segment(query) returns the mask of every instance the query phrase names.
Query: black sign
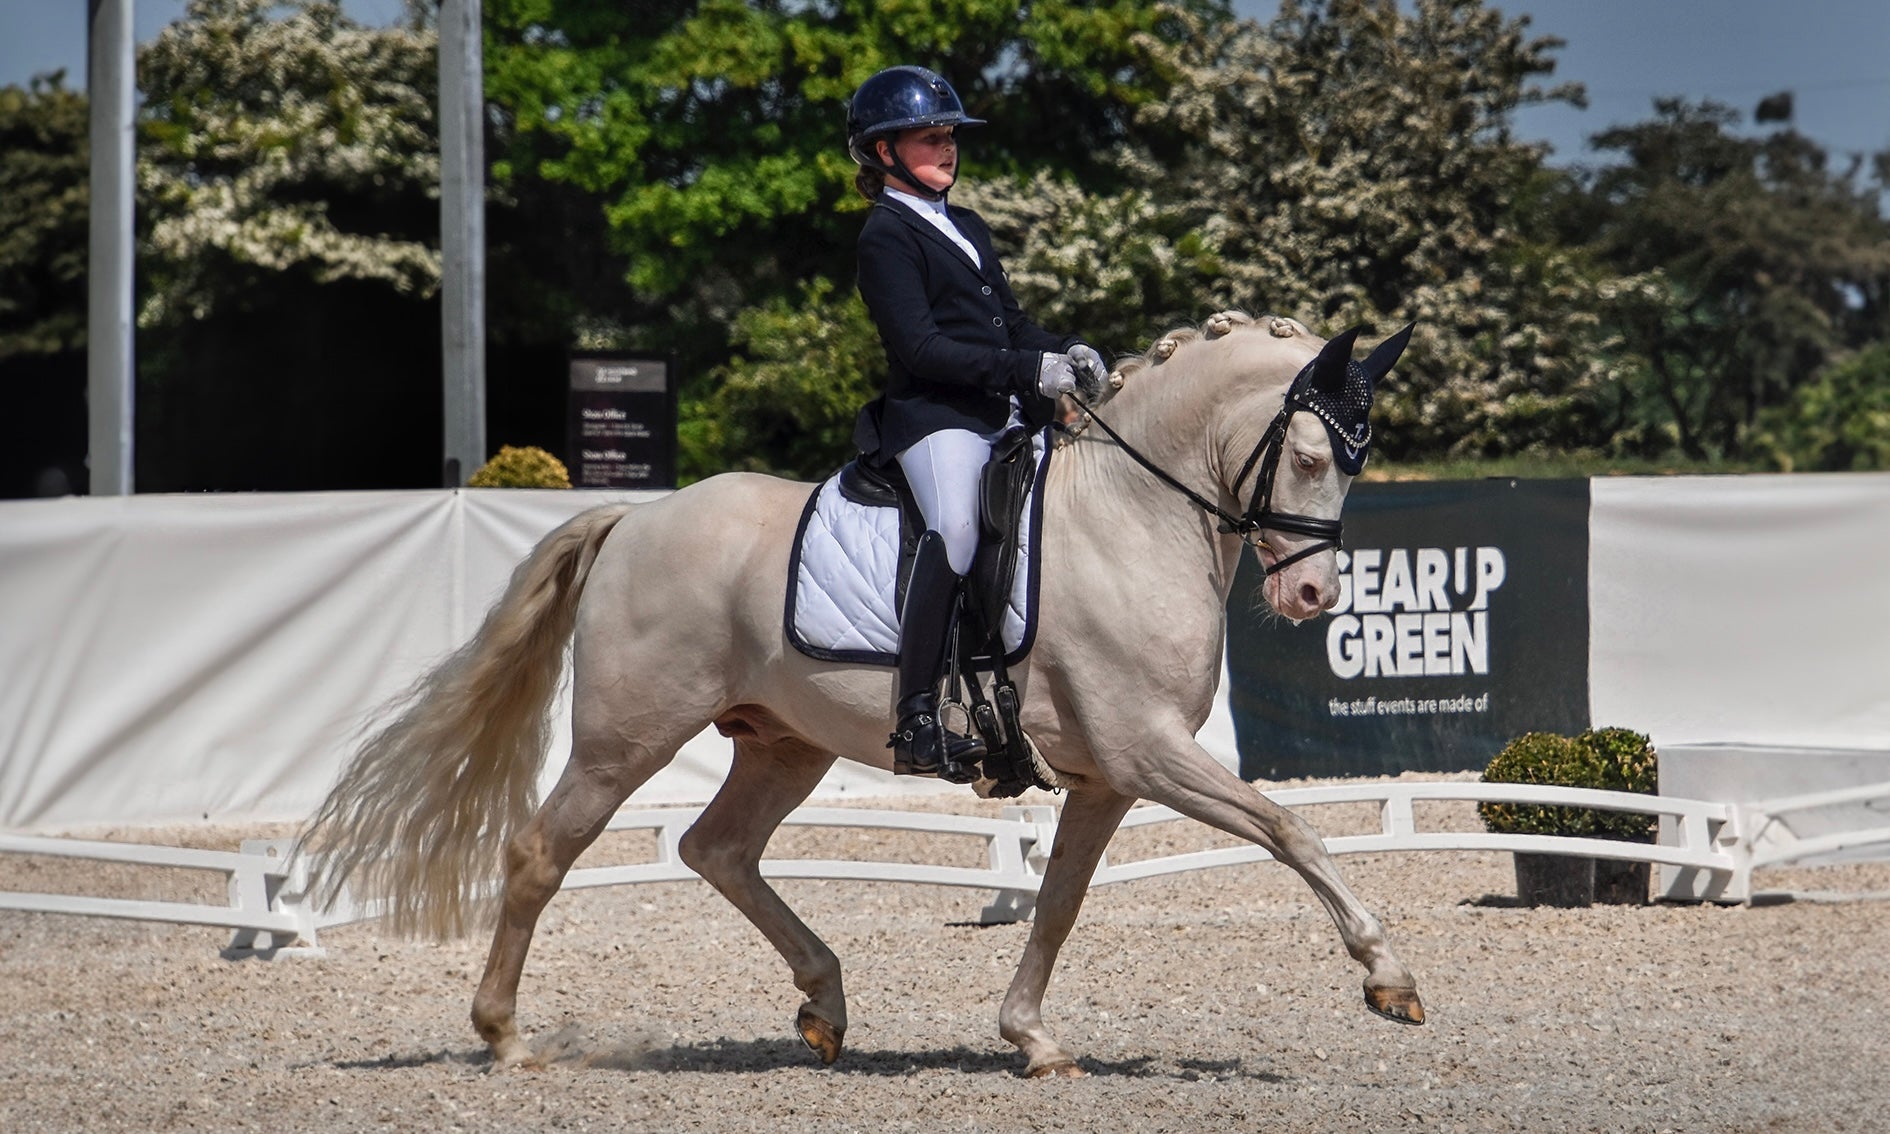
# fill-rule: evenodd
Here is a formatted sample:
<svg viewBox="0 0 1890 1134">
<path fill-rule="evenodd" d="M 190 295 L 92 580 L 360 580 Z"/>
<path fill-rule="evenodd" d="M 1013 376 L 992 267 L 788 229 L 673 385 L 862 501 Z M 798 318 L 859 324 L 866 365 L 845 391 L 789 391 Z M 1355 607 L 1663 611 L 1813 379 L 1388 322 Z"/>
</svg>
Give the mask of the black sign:
<svg viewBox="0 0 1890 1134">
<path fill-rule="evenodd" d="M 676 392 L 673 364 L 659 359 L 590 355 L 570 359 L 567 435 L 567 463 L 575 487 L 658 488 L 675 486 Z"/>
<path fill-rule="evenodd" d="M 1572 732 L 1588 727 L 1588 481 L 1485 481 L 1354 485 L 1346 502 L 1341 601 L 1330 614 L 1297 626 L 1270 613 L 1259 596 L 1260 574 L 1245 556 L 1229 601 L 1229 696 L 1244 779 L 1478 770 L 1513 736 L 1532 730 Z"/>
</svg>

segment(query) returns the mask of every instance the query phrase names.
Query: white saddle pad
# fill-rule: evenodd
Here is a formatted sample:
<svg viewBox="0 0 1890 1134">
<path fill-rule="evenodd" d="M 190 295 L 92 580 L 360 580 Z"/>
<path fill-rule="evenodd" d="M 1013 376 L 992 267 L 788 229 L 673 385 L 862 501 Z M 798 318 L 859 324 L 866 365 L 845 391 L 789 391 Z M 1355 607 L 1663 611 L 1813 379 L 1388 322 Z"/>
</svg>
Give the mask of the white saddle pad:
<svg viewBox="0 0 1890 1134">
<path fill-rule="evenodd" d="M 837 472 L 821 484 L 804 511 L 788 571 L 787 630 L 791 643 L 804 654 L 824 660 L 892 666 L 897 662 L 898 622 L 895 599 L 901 540 L 901 514 L 897 507 L 860 504 L 840 492 Z M 1003 620 L 1002 636 L 1008 665 L 1022 660 L 1034 636 L 1042 510 L 1040 488 L 1049 457 L 1045 432 L 1032 437 L 1034 475 L 1018 529 L 1019 560 Z"/>
</svg>

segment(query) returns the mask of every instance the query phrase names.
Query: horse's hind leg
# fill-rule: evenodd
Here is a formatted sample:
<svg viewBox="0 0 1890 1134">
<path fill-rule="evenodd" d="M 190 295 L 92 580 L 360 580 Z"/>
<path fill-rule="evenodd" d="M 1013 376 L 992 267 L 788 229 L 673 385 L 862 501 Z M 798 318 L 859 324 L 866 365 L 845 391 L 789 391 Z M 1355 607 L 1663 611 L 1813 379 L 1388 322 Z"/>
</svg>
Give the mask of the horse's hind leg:
<svg viewBox="0 0 1890 1134">
<path fill-rule="evenodd" d="M 554 788 L 536 814 L 505 848 L 505 880 L 498 922 L 482 980 L 475 994 L 471 1015 L 474 1026 L 490 1046 L 497 1066 L 535 1065 L 537 1061 L 516 1028 L 516 998 L 525 960 L 539 916 L 561 887 L 566 874 L 579 855 L 602 833 L 612 816 L 630 794 L 671 759 L 682 739 L 675 739 L 663 749 L 624 744 L 617 734 L 607 741 L 599 734 L 589 736 L 580 724 L 570 760 Z"/>
<path fill-rule="evenodd" d="M 767 843 L 780 822 L 807 797 L 836 758 L 794 738 L 741 736 L 738 725 L 736 750 L 731 772 L 713 800 L 680 841 L 681 859 L 741 911 L 763 934 L 789 965 L 794 983 L 807 997 L 798 1010 L 796 1025 L 802 1038 L 826 1065 L 837 1059 L 848 1022 L 839 960 L 828 946 L 797 916 L 762 877 L 758 865 Z"/>
</svg>

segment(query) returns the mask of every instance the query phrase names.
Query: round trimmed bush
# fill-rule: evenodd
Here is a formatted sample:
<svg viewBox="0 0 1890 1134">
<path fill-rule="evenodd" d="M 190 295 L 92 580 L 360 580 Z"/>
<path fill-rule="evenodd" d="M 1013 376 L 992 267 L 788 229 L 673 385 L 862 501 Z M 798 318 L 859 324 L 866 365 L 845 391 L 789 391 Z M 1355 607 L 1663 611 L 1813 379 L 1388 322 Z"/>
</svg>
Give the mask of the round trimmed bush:
<svg viewBox="0 0 1890 1134">
<path fill-rule="evenodd" d="M 466 486 L 486 488 L 542 488 L 569 489 L 571 484 L 566 466 L 554 455 L 536 446 L 504 447 L 469 478 Z"/>
<path fill-rule="evenodd" d="M 1510 741 L 1491 761 L 1481 778 L 1486 782 L 1552 785 L 1654 794 L 1657 790 L 1657 756 L 1648 736 L 1623 728 L 1590 729 L 1572 738 L 1546 732 L 1528 732 Z M 1592 837 L 1633 841 L 1652 841 L 1658 823 L 1655 815 L 1553 806 L 1485 802 L 1478 804 L 1478 815 L 1492 832 Z"/>
</svg>

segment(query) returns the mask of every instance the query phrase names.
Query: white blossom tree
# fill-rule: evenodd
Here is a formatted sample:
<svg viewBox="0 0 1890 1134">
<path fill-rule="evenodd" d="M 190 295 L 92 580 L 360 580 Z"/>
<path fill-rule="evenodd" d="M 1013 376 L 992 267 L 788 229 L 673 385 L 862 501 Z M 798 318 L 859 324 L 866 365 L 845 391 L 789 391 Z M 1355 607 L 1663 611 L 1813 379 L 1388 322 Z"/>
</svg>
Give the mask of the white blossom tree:
<svg viewBox="0 0 1890 1134">
<path fill-rule="evenodd" d="M 429 296 L 439 286 L 441 266 L 437 245 L 436 36 L 417 10 L 399 27 L 364 27 L 347 20 L 334 0 L 191 0 L 185 16 L 140 51 L 139 78 L 144 95 L 139 166 L 147 288 L 139 313 L 142 327 L 202 318 L 283 273 L 304 273 L 315 282 L 374 281 L 400 296 Z"/>
<path fill-rule="evenodd" d="M 1415 319 L 1418 335 L 1377 410 L 1382 449 L 1392 456 L 1511 452 L 1536 447 L 1577 447 L 1591 435 L 1595 392 L 1612 377 L 1602 359 L 1594 278 L 1573 254 L 1525 235 L 1526 194 L 1543 175 L 1541 148 L 1517 143 L 1508 132 L 1512 110 L 1533 100 L 1581 98 L 1578 88 L 1530 88 L 1530 78 L 1548 73 L 1554 40 L 1525 40 L 1525 25 L 1473 0 L 1420 0 L 1409 13 L 1392 0 L 1288 0 L 1270 24 L 1233 23 L 1176 14 L 1190 34 L 1169 42 L 1143 38 L 1152 65 L 1171 77 L 1170 97 L 1138 109 L 1136 140 L 1118 158 L 1132 176 L 1128 192 L 1097 200 L 1045 176 L 1028 185 L 986 185 L 967 195 L 1014 249 L 1007 261 L 1021 296 L 1046 324 L 1141 331 L 1116 347 L 1139 348 L 1174 320 L 1192 322 L 1219 308 L 1291 314 L 1328 334 L 1358 322 L 1385 334 Z"/>
</svg>

